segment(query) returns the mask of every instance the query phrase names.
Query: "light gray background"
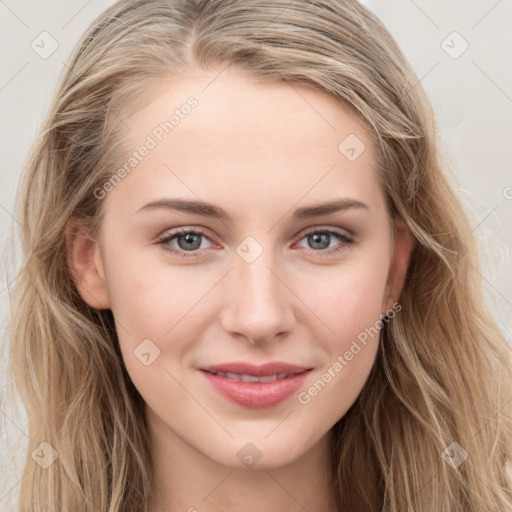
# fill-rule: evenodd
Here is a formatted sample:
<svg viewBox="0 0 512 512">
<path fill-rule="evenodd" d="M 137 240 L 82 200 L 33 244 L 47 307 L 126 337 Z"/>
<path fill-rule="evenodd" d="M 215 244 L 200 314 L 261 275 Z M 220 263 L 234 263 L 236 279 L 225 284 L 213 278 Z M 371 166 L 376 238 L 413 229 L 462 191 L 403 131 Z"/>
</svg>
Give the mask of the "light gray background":
<svg viewBox="0 0 512 512">
<path fill-rule="evenodd" d="M 454 168 L 453 181 L 471 213 L 474 232 L 481 242 L 484 281 L 491 310 L 509 340 L 511 339 L 512 284 L 510 252 L 512 245 L 512 176 L 510 165 L 512 132 L 512 32 L 510 28 L 512 5 L 511 0 L 374 0 L 363 2 L 375 11 L 397 40 L 416 71 L 437 112 L 445 161 Z M 0 239 L 2 248 L 7 248 L 11 227 L 17 225 L 14 216 L 14 194 L 29 145 L 37 131 L 64 62 L 81 33 L 98 14 L 113 2 L 106 0 L 0 0 L 0 110 L 2 121 L 0 125 Z M 10 510 L 23 476 L 19 465 L 26 454 L 25 416 L 21 408 L 2 401 L 0 405 L 1 432 L 0 443 L 0 510 Z M 3 329 L 7 321 L 8 309 L 6 288 L 16 280 L 16 261 L 9 263 L 4 250 L 0 291 L 0 312 Z M 33 41 L 39 42 L 45 30 L 59 43 L 56 51 L 45 60 L 30 47 Z M 5 333 L 2 329 L 0 374 L 1 398 L 8 386 L 5 370 L 7 355 Z M 470 46 L 457 57 L 465 42 Z M 17 462 L 6 457 L 9 449 Z"/>
</svg>

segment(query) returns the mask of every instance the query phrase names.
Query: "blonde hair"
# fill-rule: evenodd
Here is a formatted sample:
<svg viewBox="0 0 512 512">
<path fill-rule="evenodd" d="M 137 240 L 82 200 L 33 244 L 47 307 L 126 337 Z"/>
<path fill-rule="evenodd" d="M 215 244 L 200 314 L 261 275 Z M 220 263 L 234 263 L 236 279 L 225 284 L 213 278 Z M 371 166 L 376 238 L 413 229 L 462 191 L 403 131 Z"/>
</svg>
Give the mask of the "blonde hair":
<svg viewBox="0 0 512 512">
<path fill-rule="evenodd" d="M 230 64 L 260 82 L 289 81 L 325 92 L 350 109 L 373 134 L 378 153 L 378 167 L 391 216 L 406 223 L 416 243 L 401 296 L 402 312 L 383 328 L 377 358 L 363 390 L 348 412 L 332 427 L 332 482 L 338 510 L 399 512 L 512 510 L 512 489 L 507 467 L 512 451 L 511 408 L 508 399 L 512 374 L 510 347 L 486 310 L 481 290 L 478 257 L 468 219 L 442 169 L 436 139 L 436 120 L 420 81 L 386 28 L 370 10 L 354 0 L 120 0 L 100 15 L 81 38 L 60 81 L 47 116 L 25 166 L 17 197 L 23 259 L 12 295 L 10 371 L 28 413 L 29 444 L 18 512 L 67 511 L 139 512 L 145 507 L 151 480 L 151 461 L 141 398 L 123 364 L 111 311 L 91 308 L 79 296 L 68 267 L 66 225 L 73 216 L 94 236 L 101 222 L 102 204 L 94 195 L 123 161 L 120 115 L 160 78 L 172 78 L 196 68 L 221 70 Z M 43 470 L 29 454 L 44 441 L 59 453 L 58 461 Z M 453 453 L 469 455 L 460 465 L 448 464 L 445 449 Z"/>
</svg>

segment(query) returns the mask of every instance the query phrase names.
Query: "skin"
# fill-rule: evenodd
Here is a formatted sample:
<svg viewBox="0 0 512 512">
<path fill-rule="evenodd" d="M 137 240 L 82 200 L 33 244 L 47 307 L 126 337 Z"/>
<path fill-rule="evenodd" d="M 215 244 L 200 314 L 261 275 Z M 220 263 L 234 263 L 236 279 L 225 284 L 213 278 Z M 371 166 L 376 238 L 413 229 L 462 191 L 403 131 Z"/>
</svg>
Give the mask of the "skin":
<svg viewBox="0 0 512 512">
<path fill-rule="evenodd" d="M 154 461 L 154 486 L 148 511 L 217 511 L 334 510 L 326 482 L 329 431 L 356 400 L 375 360 L 379 340 L 376 335 L 308 404 L 301 404 L 296 394 L 270 409 L 250 409 L 228 402 L 211 387 L 197 367 L 241 360 L 257 364 L 280 360 L 314 368 L 300 390 L 307 390 L 346 352 L 359 334 L 373 325 L 398 300 L 412 247 L 405 227 L 398 223 L 395 238 L 375 167 L 375 155 L 371 136 L 354 116 L 324 93 L 299 85 L 256 83 L 230 67 L 221 73 L 197 70 L 175 82 L 165 81 L 148 96 L 152 101 L 123 119 L 128 127 L 125 137 L 129 153 L 139 147 L 154 128 L 192 95 L 199 103 L 104 199 L 105 217 L 96 242 L 80 231 L 74 238 L 69 263 L 82 298 L 93 307 L 113 310 L 124 362 L 133 381 L 145 401 Z M 232 214 L 232 220 L 221 220 L 169 209 L 136 212 L 147 202 L 169 197 L 200 200 L 217 204 Z M 201 228 L 204 232 L 197 258 L 184 259 L 166 252 L 157 241 L 178 228 Z M 297 221 L 291 220 L 294 209 L 345 197 L 366 203 L 368 208 L 354 208 Z M 349 134 L 355 134 L 365 145 L 365 150 L 352 162 L 337 147 Z M 250 264 L 235 251 L 246 236 L 254 237 L 263 252 Z M 352 245 L 328 234 L 321 247 L 304 232 L 312 228 L 332 228 L 352 238 Z M 133 353 L 144 339 L 151 339 L 161 354 L 147 367 Z M 236 453 L 250 441 L 262 456 L 253 467 L 246 466 Z M 192 242 L 180 238 L 166 244 L 183 253 Z"/>
</svg>

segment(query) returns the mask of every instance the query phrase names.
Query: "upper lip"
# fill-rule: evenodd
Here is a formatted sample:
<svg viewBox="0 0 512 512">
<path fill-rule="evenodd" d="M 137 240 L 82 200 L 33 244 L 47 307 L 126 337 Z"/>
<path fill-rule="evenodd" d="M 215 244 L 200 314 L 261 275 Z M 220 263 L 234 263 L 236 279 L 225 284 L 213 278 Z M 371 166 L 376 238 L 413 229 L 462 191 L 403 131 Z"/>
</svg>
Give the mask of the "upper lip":
<svg viewBox="0 0 512 512">
<path fill-rule="evenodd" d="M 199 369 L 214 373 L 221 372 L 238 374 L 242 375 L 267 376 L 282 373 L 292 374 L 299 373 L 312 369 L 311 367 L 300 366 L 283 362 L 272 362 L 265 364 L 259 366 L 243 362 L 233 362 L 222 364 L 202 367 Z"/>
</svg>

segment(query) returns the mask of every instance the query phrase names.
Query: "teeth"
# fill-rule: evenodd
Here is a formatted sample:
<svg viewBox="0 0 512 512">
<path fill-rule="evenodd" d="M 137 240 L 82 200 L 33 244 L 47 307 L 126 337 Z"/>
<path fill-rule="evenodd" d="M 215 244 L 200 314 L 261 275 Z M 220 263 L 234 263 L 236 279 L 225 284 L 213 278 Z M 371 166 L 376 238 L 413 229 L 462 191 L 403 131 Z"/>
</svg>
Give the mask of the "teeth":
<svg viewBox="0 0 512 512">
<path fill-rule="evenodd" d="M 280 373 L 272 375 L 264 376 L 257 376 L 245 374 L 237 374 L 226 372 L 215 372 L 214 375 L 223 377 L 243 382 L 247 382 L 256 383 L 258 382 L 263 383 L 272 382 L 276 380 L 280 380 L 292 375 L 287 373 Z"/>
<path fill-rule="evenodd" d="M 259 382 L 259 377 L 255 376 L 247 375 L 241 375 L 241 378 L 242 382 Z"/>
<path fill-rule="evenodd" d="M 277 380 L 278 376 L 276 375 L 271 375 L 267 376 L 263 376 L 259 377 L 259 382 L 271 382 Z"/>
</svg>

